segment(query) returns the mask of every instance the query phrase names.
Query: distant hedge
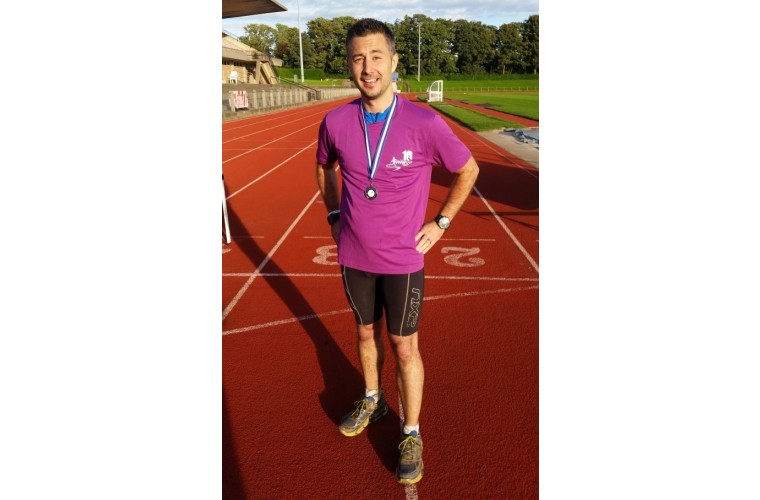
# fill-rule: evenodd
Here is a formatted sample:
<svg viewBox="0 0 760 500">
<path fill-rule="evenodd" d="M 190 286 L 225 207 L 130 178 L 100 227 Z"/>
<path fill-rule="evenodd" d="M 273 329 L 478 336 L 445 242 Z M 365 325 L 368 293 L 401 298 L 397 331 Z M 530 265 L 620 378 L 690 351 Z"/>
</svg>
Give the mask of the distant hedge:
<svg viewBox="0 0 760 500">
<path fill-rule="evenodd" d="M 488 81 L 531 80 L 539 80 L 539 74 L 512 74 L 490 73 L 468 75 L 464 74 L 424 75 L 425 80 L 466 81 Z M 306 80 L 349 79 L 349 74 L 325 74 L 324 70 L 318 69 L 308 69 L 304 68 L 304 76 Z M 299 79 L 301 73 L 300 68 L 288 68 L 280 67 L 275 69 L 278 75 L 285 80 L 293 81 L 293 75 L 298 75 Z M 406 79 L 416 79 L 416 74 L 414 75 L 406 75 Z M 403 80 L 404 75 L 401 75 Z"/>
<path fill-rule="evenodd" d="M 494 73 L 482 73 L 480 74 L 455 74 L 433 75 L 424 75 L 425 80 L 464 81 L 484 81 L 517 80 L 539 80 L 539 74 L 520 74 L 512 73 L 508 74 Z M 407 75 L 407 78 L 416 78 L 416 74 L 414 75 Z"/>
<path fill-rule="evenodd" d="M 348 74 L 336 75 L 328 75 L 321 69 L 310 69 L 304 68 L 304 78 L 307 80 L 341 79 L 348 79 Z M 277 73 L 282 79 L 293 81 L 293 76 L 297 74 L 300 81 L 301 72 L 300 68 L 289 68 L 279 67 L 275 69 Z"/>
</svg>

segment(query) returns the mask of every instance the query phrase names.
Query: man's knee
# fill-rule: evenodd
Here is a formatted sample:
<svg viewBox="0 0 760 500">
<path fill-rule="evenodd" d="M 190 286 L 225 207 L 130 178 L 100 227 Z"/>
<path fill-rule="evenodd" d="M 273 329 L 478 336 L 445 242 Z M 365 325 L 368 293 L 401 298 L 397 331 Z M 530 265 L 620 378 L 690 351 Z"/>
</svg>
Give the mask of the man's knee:
<svg viewBox="0 0 760 500">
<path fill-rule="evenodd" d="M 359 340 L 366 341 L 373 339 L 381 333 L 382 326 L 379 321 L 373 324 L 365 325 L 357 324 L 357 333 Z"/>
<path fill-rule="evenodd" d="M 394 354 L 400 365 L 405 366 L 413 362 L 415 358 L 419 357 L 418 344 L 417 345 L 416 331 L 414 334 L 407 336 L 403 336 L 391 335 L 391 338 Z"/>
</svg>

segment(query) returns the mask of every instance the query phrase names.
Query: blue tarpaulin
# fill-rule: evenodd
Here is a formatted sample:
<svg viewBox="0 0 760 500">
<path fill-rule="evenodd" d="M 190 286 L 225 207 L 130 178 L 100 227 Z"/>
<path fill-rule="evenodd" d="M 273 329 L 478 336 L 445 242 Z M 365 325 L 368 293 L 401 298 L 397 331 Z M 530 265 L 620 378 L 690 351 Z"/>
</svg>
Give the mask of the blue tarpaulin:
<svg viewBox="0 0 760 500">
<path fill-rule="evenodd" d="M 515 137 L 522 142 L 532 144 L 538 147 L 539 143 L 539 130 L 536 126 L 536 128 L 525 128 L 523 129 L 507 128 L 503 131 Z"/>
</svg>

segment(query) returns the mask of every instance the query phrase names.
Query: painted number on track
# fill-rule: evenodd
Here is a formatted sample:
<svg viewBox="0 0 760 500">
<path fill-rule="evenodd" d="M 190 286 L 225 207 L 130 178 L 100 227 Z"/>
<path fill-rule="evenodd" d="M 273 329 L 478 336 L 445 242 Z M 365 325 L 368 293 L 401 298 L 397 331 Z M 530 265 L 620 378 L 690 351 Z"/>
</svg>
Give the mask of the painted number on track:
<svg viewBox="0 0 760 500">
<path fill-rule="evenodd" d="M 485 261 L 481 258 L 477 257 L 469 257 L 480 252 L 480 248 L 476 247 L 471 248 L 453 247 L 444 247 L 440 250 L 442 254 L 448 254 L 443 260 L 448 264 L 457 267 L 476 267 L 484 265 Z M 461 260 L 466 257 L 467 257 L 466 261 Z"/>
<path fill-rule="evenodd" d="M 477 257 L 472 257 L 480 252 L 480 248 L 476 247 L 469 248 L 457 247 L 443 247 L 440 252 L 446 255 L 443 260 L 451 266 L 460 267 L 476 267 L 484 265 L 485 261 L 481 258 Z M 314 263 L 325 265 L 340 265 L 337 261 L 337 245 L 326 245 L 316 249 L 317 256 L 312 259 Z"/>
<path fill-rule="evenodd" d="M 337 245 L 326 245 L 328 246 L 323 246 L 316 249 L 317 256 L 313 258 L 313 262 L 323 265 L 339 265 L 336 259 L 338 254 L 337 253 Z"/>
</svg>

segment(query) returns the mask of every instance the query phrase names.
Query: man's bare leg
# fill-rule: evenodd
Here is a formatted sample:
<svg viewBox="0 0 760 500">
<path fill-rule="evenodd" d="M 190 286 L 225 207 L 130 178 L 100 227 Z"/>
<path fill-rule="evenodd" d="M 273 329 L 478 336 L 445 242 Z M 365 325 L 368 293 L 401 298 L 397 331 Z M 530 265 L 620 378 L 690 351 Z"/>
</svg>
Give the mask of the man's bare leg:
<svg viewBox="0 0 760 500">
<path fill-rule="evenodd" d="M 424 368 L 418 346 L 418 332 L 407 336 L 401 336 L 389 334 L 391 345 L 397 362 L 396 375 L 399 392 L 404 411 L 405 425 L 414 426 L 418 424 L 421 409 L 424 379 Z"/>
</svg>

